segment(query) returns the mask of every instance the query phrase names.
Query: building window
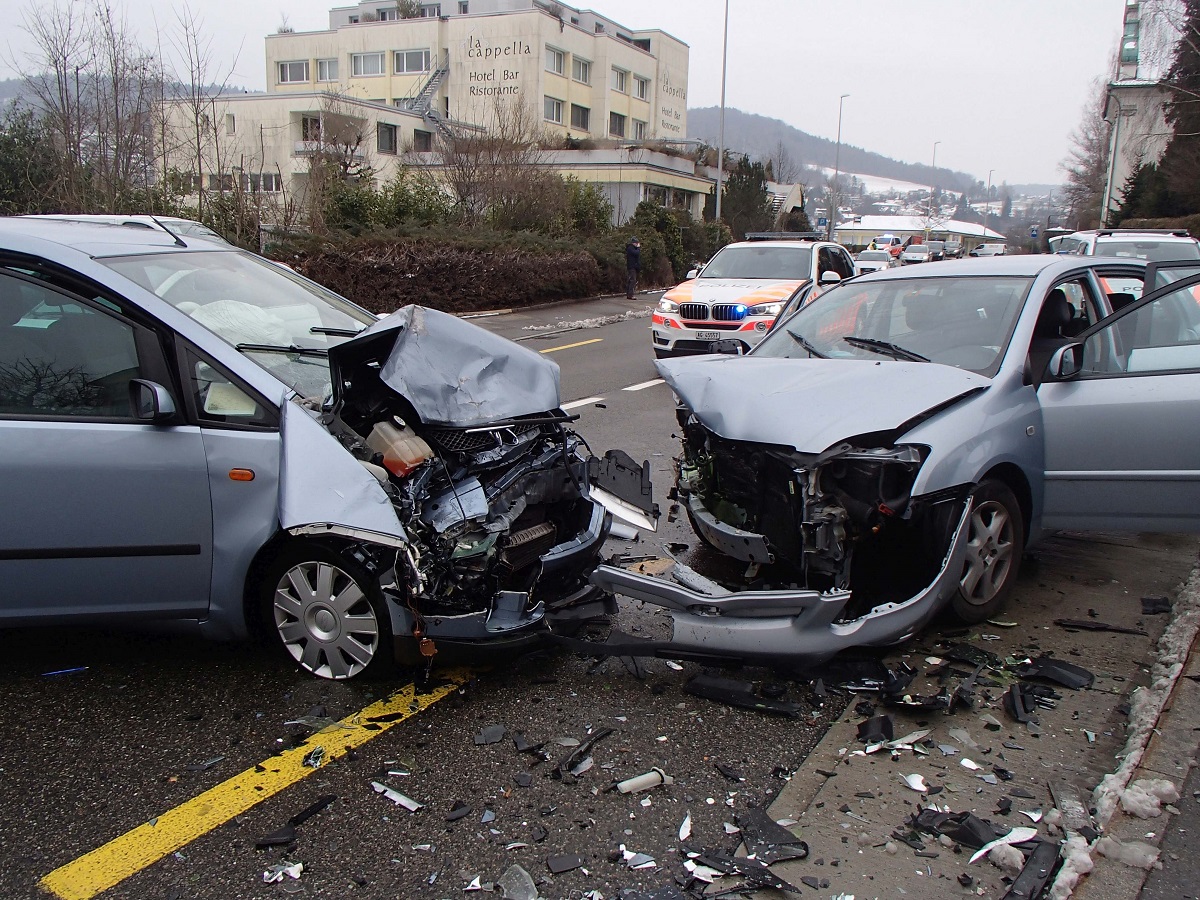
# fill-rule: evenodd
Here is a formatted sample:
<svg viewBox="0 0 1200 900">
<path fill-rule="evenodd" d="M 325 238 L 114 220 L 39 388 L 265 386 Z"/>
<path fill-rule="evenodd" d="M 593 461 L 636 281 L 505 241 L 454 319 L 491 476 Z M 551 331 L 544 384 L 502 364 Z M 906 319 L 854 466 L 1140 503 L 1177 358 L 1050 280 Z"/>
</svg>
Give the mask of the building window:
<svg viewBox="0 0 1200 900">
<path fill-rule="evenodd" d="M 397 153 L 397 126 L 384 123 L 377 123 L 377 150 L 381 153 L 393 155 Z"/>
<path fill-rule="evenodd" d="M 427 48 L 419 50 L 403 50 L 394 52 L 394 74 L 402 74 L 423 73 L 430 70 L 430 52 Z"/>
<path fill-rule="evenodd" d="M 313 116 L 303 116 L 301 119 L 301 137 L 303 141 L 310 142 L 320 141 L 321 137 L 321 121 L 319 117 Z"/>
<path fill-rule="evenodd" d="M 423 4 L 421 8 L 421 17 L 437 18 L 441 16 L 441 3 L 435 3 L 433 4 Z"/>
<path fill-rule="evenodd" d="M 236 132 L 236 119 L 234 114 L 226 114 L 225 119 L 225 129 L 227 135 L 234 135 Z"/>
<path fill-rule="evenodd" d="M 433 136 L 431 132 L 420 130 L 414 130 L 413 143 L 413 148 L 415 152 L 431 152 L 433 149 Z"/>
<path fill-rule="evenodd" d="M 339 75 L 338 59 L 334 58 L 317 60 L 317 82 L 337 82 Z"/>
<path fill-rule="evenodd" d="M 612 89 L 618 92 L 625 93 L 628 91 L 627 84 L 628 73 L 624 70 L 614 67 L 612 70 Z"/>
<path fill-rule="evenodd" d="M 643 121 L 633 120 L 633 129 L 632 138 L 639 141 L 647 139 L 647 123 Z"/>
<path fill-rule="evenodd" d="M 564 68 L 565 56 L 564 52 L 548 46 L 546 48 L 546 60 L 545 67 L 546 71 L 559 75 L 563 75 L 565 70 Z"/>
<path fill-rule="evenodd" d="M 458 6 L 458 10 L 460 15 L 465 15 L 469 14 L 469 2 L 466 0 L 460 0 Z"/>
<path fill-rule="evenodd" d="M 234 178 L 232 173 L 222 174 L 216 174 L 210 173 L 208 176 L 208 190 L 226 192 L 234 190 Z"/>
<path fill-rule="evenodd" d="M 278 81 L 282 84 L 293 83 L 305 83 L 309 81 L 309 61 L 289 61 L 278 63 L 279 73 Z"/>
<path fill-rule="evenodd" d="M 639 76 L 634 75 L 634 96 L 639 99 L 648 101 L 650 97 L 650 80 Z"/>
<path fill-rule="evenodd" d="M 348 24 L 357 24 L 361 21 L 358 15 L 350 15 L 348 18 Z"/>
<path fill-rule="evenodd" d="M 579 130 L 590 131 L 590 109 L 575 104 L 571 104 L 571 127 Z"/>
<path fill-rule="evenodd" d="M 396 6 L 376 9 L 377 21 L 395 21 L 399 18 L 398 13 L 399 11 Z"/>
<path fill-rule="evenodd" d="M 610 112 L 609 131 L 610 136 L 625 138 L 626 130 L 626 116 L 614 112 Z"/>
<path fill-rule="evenodd" d="M 578 82 L 586 84 L 590 84 L 590 68 L 591 64 L 589 61 L 573 57 L 573 79 Z"/>
<path fill-rule="evenodd" d="M 267 192 L 274 193 L 282 191 L 282 180 L 279 173 L 265 172 L 259 174 L 242 175 L 243 189 L 255 192 Z"/>
<path fill-rule="evenodd" d="M 563 101 L 549 96 L 544 96 L 544 120 L 558 124 L 563 124 Z"/>
<path fill-rule="evenodd" d="M 376 53 L 360 53 L 351 55 L 352 67 L 352 74 L 356 77 L 378 76 L 384 74 L 384 55 L 381 51 Z"/>
</svg>

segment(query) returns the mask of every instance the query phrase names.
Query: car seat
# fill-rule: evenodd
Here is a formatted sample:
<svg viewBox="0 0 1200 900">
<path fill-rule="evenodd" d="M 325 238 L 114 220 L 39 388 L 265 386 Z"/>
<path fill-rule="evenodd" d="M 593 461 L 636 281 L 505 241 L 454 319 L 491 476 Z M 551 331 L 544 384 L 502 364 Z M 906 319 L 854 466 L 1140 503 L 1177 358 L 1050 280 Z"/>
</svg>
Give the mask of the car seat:
<svg viewBox="0 0 1200 900">
<path fill-rule="evenodd" d="M 1035 386 L 1040 385 L 1044 378 L 1048 364 L 1055 351 L 1071 342 L 1071 338 L 1065 333 L 1074 318 L 1074 311 L 1062 288 L 1055 288 L 1047 296 L 1039 313 L 1030 347 L 1028 359 L 1028 380 Z"/>
</svg>

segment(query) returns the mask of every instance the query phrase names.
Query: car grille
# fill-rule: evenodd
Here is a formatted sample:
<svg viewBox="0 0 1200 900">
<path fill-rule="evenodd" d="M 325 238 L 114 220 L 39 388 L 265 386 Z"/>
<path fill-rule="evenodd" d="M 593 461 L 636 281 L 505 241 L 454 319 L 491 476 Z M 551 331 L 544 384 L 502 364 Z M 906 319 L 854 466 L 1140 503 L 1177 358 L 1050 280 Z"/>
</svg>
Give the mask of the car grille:
<svg viewBox="0 0 1200 900">
<path fill-rule="evenodd" d="M 715 320 L 728 321 L 739 321 L 745 318 L 748 309 L 743 305 L 739 304 L 715 304 L 712 309 L 712 315 Z"/>
<path fill-rule="evenodd" d="M 704 321 L 709 319 L 709 308 L 706 304 L 696 303 L 682 303 L 679 308 L 679 313 L 682 318 L 695 321 Z"/>
<path fill-rule="evenodd" d="M 442 449 L 452 452 L 475 452 L 490 449 L 496 446 L 496 439 L 493 433 L 487 432 L 471 432 L 461 429 L 430 429 L 428 434 Z"/>
</svg>

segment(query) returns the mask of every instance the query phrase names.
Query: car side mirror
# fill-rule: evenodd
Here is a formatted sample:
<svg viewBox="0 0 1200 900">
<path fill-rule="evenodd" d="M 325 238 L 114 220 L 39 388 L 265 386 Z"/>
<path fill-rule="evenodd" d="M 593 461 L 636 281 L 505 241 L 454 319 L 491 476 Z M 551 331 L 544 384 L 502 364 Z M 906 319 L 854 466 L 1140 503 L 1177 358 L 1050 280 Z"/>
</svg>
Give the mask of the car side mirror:
<svg viewBox="0 0 1200 900">
<path fill-rule="evenodd" d="M 823 285 L 831 285 L 840 283 L 842 280 L 841 276 L 835 271 L 830 270 L 820 274 L 819 283 Z"/>
<path fill-rule="evenodd" d="M 712 342 L 709 346 L 709 353 L 728 355 L 742 355 L 743 351 L 743 346 L 741 342 L 733 339 L 725 339 Z"/>
<path fill-rule="evenodd" d="M 131 379 L 129 383 L 130 406 L 136 419 L 159 425 L 176 417 L 176 407 L 172 398 L 166 387 L 158 383 L 143 379 Z"/>
<path fill-rule="evenodd" d="M 700 270 L 697 268 L 691 268 L 686 274 L 686 280 L 694 279 L 698 277 Z"/>
<path fill-rule="evenodd" d="M 1051 356 L 1047 369 L 1050 378 L 1054 380 L 1070 380 L 1079 374 L 1082 368 L 1083 344 L 1079 343 L 1072 343 L 1059 348 Z"/>
</svg>

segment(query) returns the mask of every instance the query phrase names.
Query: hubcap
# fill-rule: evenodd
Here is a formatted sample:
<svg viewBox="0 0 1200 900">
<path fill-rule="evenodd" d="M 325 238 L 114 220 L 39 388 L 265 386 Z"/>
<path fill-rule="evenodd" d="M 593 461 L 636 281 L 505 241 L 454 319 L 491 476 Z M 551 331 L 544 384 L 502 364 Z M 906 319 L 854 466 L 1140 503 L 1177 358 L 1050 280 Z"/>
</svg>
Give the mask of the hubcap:
<svg viewBox="0 0 1200 900">
<path fill-rule="evenodd" d="M 986 500 L 973 507 L 970 519 L 967 556 L 960 584 L 962 597 L 973 605 L 984 605 L 992 600 L 1003 587 L 1011 570 L 1014 552 L 1012 519 L 1004 505 L 994 500 Z"/>
<path fill-rule="evenodd" d="M 362 590 L 351 576 L 334 564 L 311 561 L 297 564 L 283 574 L 276 587 L 273 603 L 274 618 L 278 634 L 288 652 L 304 669 L 320 677 L 339 680 L 353 677 L 361 672 L 373 659 L 379 647 L 379 625 L 374 611 Z"/>
</svg>

